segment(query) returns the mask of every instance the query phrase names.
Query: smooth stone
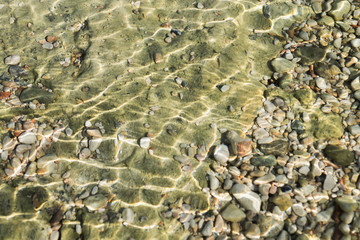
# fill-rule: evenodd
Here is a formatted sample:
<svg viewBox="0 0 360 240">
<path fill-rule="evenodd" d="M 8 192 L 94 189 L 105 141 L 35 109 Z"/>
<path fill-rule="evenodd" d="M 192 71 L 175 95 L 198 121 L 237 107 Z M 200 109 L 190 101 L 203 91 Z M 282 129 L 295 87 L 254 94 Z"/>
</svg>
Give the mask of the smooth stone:
<svg viewBox="0 0 360 240">
<path fill-rule="evenodd" d="M 122 214 L 122 218 L 123 218 L 125 222 L 129 224 L 133 222 L 135 218 L 135 213 L 131 210 L 133 209 L 127 208 L 123 210 Z"/>
<path fill-rule="evenodd" d="M 95 139 L 90 139 L 89 142 L 89 147 L 90 151 L 94 151 L 101 145 L 102 139 L 103 138 L 93 138 Z"/>
<path fill-rule="evenodd" d="M 324 150 L 325 156 L 338 165 L 345 167 L 351 164 L 355 159 L 354 153 L 346 149 L 342 149 L 341 146 L 337 145 L 327 145 L 325 149 Z"/>
<path fill-rule="evenodd" d="M 360 82 L 359 77 L 355 78 L 351 83 L 351 87 L 353 91 L 355 91 L 360 90 Z"/>
<path fill-rule="evenodd" d="M 353 212 L 358 208 L 358 204 L 357 201 L 350 196 L 342 196 L 344 197 L 339 197 L 334 200 L 341 209 L 343 211 L 348 213 Z"/>
<path fill-rule="evenodd" d="M 283 155 L 287 154 L 289 146 L 289 144 L 288 140 L 283 140 L 279 139 L 267 144 L 261 144 L 260 146 L 260 150 L 265 154 L 277 156 Z"/>
<path fill-rule="evenodd" d="M 326 177 L 324 182 L 323 187 L 325 191 L 331 191 L 336 185 L 336 179 L 333 175 L 329 173 Z"/>
<path fill-rule="evenodd" d="M 84 159 L 88 158 L 91 154 L 91 152 L 89 148 L 83 148 L 79 154 L 79 159 Z"/>
<path fill-rule="evenodd" d="M 332 10 L 329 11 L 329 15 L 333 17 L 335 21 L 343 20 L 345 14 L 346 14 L 350 11 L 351 5 L 347 0 L 342 0 L 344 1 L 337 1 L 333 2 L 332 6 Z"/>
<path fill-rule="evenodd" d="M 335 65 L 329 63 L 323 62 L 319 62 L 315 64 L 315 69 L 316 73 L 323 77 L 327 79 L 327 78 L 331 78 L 341 73 L 341 70 Z"/>
<path fill-rule="evenodd" d="M 324 223 L 328 223 L 331 218 L 332 215 L 334 210 L 334 207 L 331 207 L 326 210 L 321 212 L 316 215 L 315 220 L 318 222 Z"/>
<path fill-rule="evenodd" d="M 221 145 L 217 145 L 214 151 L 214 156 L 215 160 L 221 163 L 222 164 L 226 164 L 227 160 L 228 161 L 230 153 L 229 152 L 228 146 L 223 144 L 219 144 Z"/>
<path fill-rule="evenodd" d="M 227 206 L 221 213 L 222 218 L 226 220 L 227 221 L 233 222 L 235 223 L 240 222 L 246 218 L 246 214 L 240 209 L 235 205 L 233 204 L 231 204 Z"/>
<path fill-rule="evenodd" d="M 356 38 L 358 39 L 354 39 L 350 41 L 351 45 L 355 48 L 359 47 L 360 45 L 360 39 Z"/>
<path fill-rule="evenodd" d="M 18 55 L 11 55 L 7 57 L 4 60 L 5 64 L 8 65 L 16 65 L 20 63 L 20 56 Z"/>
<path fill-rule="evenodd" d="M 341 47 L 342 39 L 340 38 L 338 38 L 333 41 L 333 45 L 337 48 L 340 48 Z"/>
<path fill-rule="evenodd" d="M 356 98 L 359 102 L 360 100 L 360 90 L 357 90 L 354 94 L 355 100 Z"/>
<path fill-rule="evenodd" d="M 52 43 L 48 42 L 44 42 L 46 43 L 42 44 L 42 48 L 50 50 L 54 48 L 52 47 L 54 47 Z"/>
<path fill-rule="evenodd" d="M 293 204 L 289 195 L 279 195 L 274 197 L 273 196 L 272 202 L 279 207 L 281 211 L 285 211 L 293 205 Z"/>
<path fill-rule="evenodd" d="M 274 181 L 276 179 L 275 175 L 274 175 L 270 173 L 262 177 L 258 178 L 254 181 L 254 184 L 258 185 L 268 183 Z"/>
<path fill-rule="evenodd" d="M 234 131 L 228 131 L 226 134 L 226 138 L 229 143 L 230 143 L 231 147 L 232 153 L 236 155 L 239 155 L 240 157 L 248 155 L 252 153 L 252 143 L 250 139 L 242 138 Z"/>
<path fill-rule="evenodd" d="M 222 86 L 221 86 L 220 90 L 221 92 L 225 92 L 229 90 L 230 88 L 230 86 L 228 85 L 224 85 Z"/>
<path fill-rule="evenodd" d="M 269 137 L 269 135 L 268 131 L 267 131 L 263 128 L 257 128 L 253 133 L 253 137 L 254 135 L 255 139 L 259 140 L 257 139 L 261 139 Z"/>
<path fill-rule="evenodd" d="M 254 192 L 250 191 L 249 192 L 241 193 L 233 193 L 233 195 L 237 200 L 240 204 L 241 206 L 247 210 L 251 211 L 255 213 L 259 213 L 260 212 L 261 204 L 261 199 L 259 195 Z"/>
<path fill-rule="evenodd" d="M 258 140 L 258 144 L 267 144 L 273 142 L 274 139 L 270 136 L 262 139 L 260 139 Z"/>
<path fill-rule="evenodd" d="M 317 23 L 320 25 L 326 25 L 332 27 L 334 27 L 335 23 L 334 19 L 332 17 L 328 16 L 324 16 L 318 20 Z"/>
<path fill-rule="evenodd" d="M 98 129 L 87 129 L 86 131 L 87 135 L 88 135 L 94 138 L 101 138 L 102 136 L 101 131 Z"/>
<path fill-rule="evenodd" d="M 65 130 L 65 134 L 68 136 L 71 136 L 73 134 L 73 130 L 71 128 L 67 127 Z"/>
<path fill-rule="evenodd" d="M 327 87 L 326 80 L 324 78 L 320 77 L 316 78 L 315 80 L 317 87 L 323 90 L 327 89 Z"/>
<path fill-rule="evenodd" d="M 360 135 L 360 125 L 352 125 L 354 126 L 349 126 L 349 130 L 351 134 L 352 135 L 356 137 Z"/>
<path fill-rule="evenodd" d="M 140 147 L 145 149 L 149 148 L 150 144 L 150 138 L 148 137 L 144 137 L 140 139 L 139 143 Z"/>
<path fill-rule="evenodd" d="M 84 203 L 86 207 L 90 210 L 95 210 L 106 207 L 107 203 L 107 199 L 108 200 L 106 196 L 100 194 L 96 195 L 90 196 L 84 200 Z"/>
<path fill-rule="evenodd" d="M 301 62 L 306 65 L 310 65 L 316 62 L 320 62 L 321 61 L 325 58 L 326 54 L 326 52 L 323 48 L 312 46 L 303 46 L 305 47 L 297 48 L 297 50 L 295 52 L 296 56 L 301 58 Z"/>
<path fill-rule="evenodd" d="M 269 113 L 273 113 L 276 109 L 276 107 L 273 103 L 269 101 L 265 101 L 263 105 L 264 105 L 264 109 Z"/>
<path fill-rule="evenodd" d="M 58 240 L 60 236 L 60 235 L 59 231 L 52 231 L 52 233 L 50 235 L 50 240 Z"/>
<path fill-rule="evenodd" d="M 286 58 L 277 58 L 273 60 L 272 59 L 271 64 L 275 72 L 282 73 L 289 72 L 289 71 L 294 69 L 296 65 L 296 64 L 290 61 L 285 59 Z"/>
<path fill-rule="evenodd" d="M 340 216 L 341 221 L 346 224 L 350 224 L 353 220 L 354 216 L 355 215 L 353 211 L 351 212 L 343 212 Z"/>
<path fill-rule="evenodd" d="M 301 203 L 297 203 L 297 204 L 292 205 L 292 209 L 295 214 L 301 217 L 306 215 L 307 213 L 304 208 L 304 207 Z"/>
<path fill-rule="evenodd" d="M 31 102 L 29 101 L 37 100 L 41 103 L 49 104 L 50 103 L 55 99 L 55 96 L 53 92 L 50 92 L 40 88 L 34 87 L 29 87 L 31 88 L 27 88 L 21 92 L 20 97 L 19 97 L 21 102 Z"/>
<path fill-rule="evenodd" d="M 34 144 L 36 142 L 37 138 L 35 133 L 31 132 L 23 132 L 23 133 L 19 135 L 18 139 L 20 143 L 29 144 Z"/>
<path fill-rule="evenodd" d="M 276 157 L 273 155 L 263 155 L 261 156 L 254 156 L 250 161 L 252 165 L 257 166 L 275 166 L 277 163 Z"/>
<path fill-rule="evenodd" d="M 203 228 L 202 229 L 201 233 L 203 237 L 204 236 L 207 237 L 211 236 L 212 233 L 213 223 L 212 221 L 207 221 Z"/>
<path fill-rule="evenodd" d="M 306 175 L 310 172 L 310 168 L 307 166 L 303 166 L 299 169 L 299 173 L 304 174 L 302 175 Z"/>
<path fill-rule="evenodd" d="M 98 193 L 98 188 L 99 190 L 98 186 L 94 186 L 91 191 L 91 195 L 94 195 Z"/>
<path fill-rule="evenodd" d="M 209 178 L 210 188 L 211 190 L 215 190 L 219 188 L 220 184 L 220 182 L 213 174 L 209 174 L 208 176 Z"/>
<path fill-rule="evenodd" d="M 260 227 L 256 224 L 251 224 L 247 231 L 246 231 L 245 235 L 247 238 L 254 239 L 260 239 Z"/>
</svg>

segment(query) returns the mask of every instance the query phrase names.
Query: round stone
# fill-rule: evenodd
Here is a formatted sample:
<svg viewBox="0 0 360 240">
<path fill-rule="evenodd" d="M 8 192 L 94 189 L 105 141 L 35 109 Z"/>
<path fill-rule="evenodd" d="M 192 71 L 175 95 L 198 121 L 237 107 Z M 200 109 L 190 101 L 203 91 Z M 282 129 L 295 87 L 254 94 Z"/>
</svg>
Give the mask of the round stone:
<svg viewBox="0 0 360 240">
<path fill-rule="evenodd" d="M 229 151 L 228 146 L 227 146 L 223 144 L 219 144 L 221 145 L 217 145 L 214 151 L 214 156 L 215 160 L 216 160 L 221 163 L 224 164 L 228 161 L 229 157 Z"/>
<path fill-rule="evenodd" d="M 11 55 L 7 57 L 6 56 L 5 61 L 4 59 L 6 65 L 16 65 L 20 63 L 20 56 L 18 55 Z"/>
<path fill-rule="evenodd" d="M 149 148 L 150 144 L 150 138 L 148 137 L 144 137 L 140 139 L 140 144 L 139 142 L 140 147 L 145 149 Z"/>
</svg>

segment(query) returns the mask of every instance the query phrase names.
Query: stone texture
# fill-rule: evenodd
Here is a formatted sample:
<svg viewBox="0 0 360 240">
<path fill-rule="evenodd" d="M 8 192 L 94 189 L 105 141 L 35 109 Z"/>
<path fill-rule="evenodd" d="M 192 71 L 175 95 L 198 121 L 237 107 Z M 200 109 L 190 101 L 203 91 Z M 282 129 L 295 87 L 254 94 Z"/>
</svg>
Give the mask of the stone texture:
<svg viewBox="0 0 360 240">
<path fill-rule="evenodd" d="M 284 73 L 294 69 L 296 65 L 296 64 L 290 61 L 289 61 L 284 58 L 277 58 L 273 60 L 272 59 L 271 64 L 275 72 Z"/>
<path fill-rule="evenodd" d="M 289 144 L 288 140 L 284 140 L 280 139 L 267 144 L 261 144 L 260 146 L 260 150 L 265 154 L 270 154 L 276 156 L 284 155 L 288 152 Z"/>
<path fill-rule="evenodd" d="M 342 149 L 342 147 L 338 145 L 328 145 L 324 150 L 325 156 L 332 161 L 337 164 L 341 166 L 345 167 L 349 165 L 354 161 L 355 157 L 354 158 L 354 153 L 346 149 Z"/>
<path fill-rule="evenodd" d="M 245 219 L 246 216 L 244 212 L 235 205 L 234 204 L 230 204 L 221 212 L 221 216 L 227 221 L 234 222 L 240 222 Z"/>
<path fill-rule="evenodd" d="M 257 166 L 275 166 L 277 164 L 276 157 L 273 155 L 263 155 L 261 156 L 254 156 L 250 161 L 252 165 Z"/>
</svg>

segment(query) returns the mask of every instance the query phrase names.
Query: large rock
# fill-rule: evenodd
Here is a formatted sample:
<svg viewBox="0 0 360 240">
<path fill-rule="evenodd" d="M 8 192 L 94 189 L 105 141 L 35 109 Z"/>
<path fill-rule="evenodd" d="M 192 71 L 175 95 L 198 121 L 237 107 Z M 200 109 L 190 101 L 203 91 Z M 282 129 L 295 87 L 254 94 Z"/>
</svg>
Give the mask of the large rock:
<svg viewBox="0 0 360 240">
<path fill-rule="evenodd" d="M 345 167 L 351 164 L 355 159 L 354 153 L 353 152 L 346 149 L 342 149 L 342 147 L 338 145 L 327 145 L 325 149 L 324 150 L 325 156 L 338 165 Z"/>
<path fill-rule="evenodd" d="M 296 64 L 284 58 L 277 58 L 273 60 L 272 59 L 271 64 L 275 72 L 282 73 L 289 72 L 289 71 L 294 69 L 296 65 Z"/>
<path fill-rule="evenodd" d="M 289 144 L 290 143 L 286 140 L 279 139 L 267 144 L 261 144 L 260 146 L 260 150 L 265 154 L 269 154 L 277 156 L 284 155 L 288 152 Z M 272 160 L 271 162 L 273 162 Z"/>
<path fill-rule="evenodd" d="M 231 204 L 225 208 L 221 213 L 222 218 L 226 220 L 226 221 L 235 222 L 235 223 L 240 222 L 245 219 L 246 216 L 244 212 L 235 205 L 233 204 Z"/>
<path fill-rule="evenodd" d="M 332 9 L 333 10 L 329 11 L 329 15 L 333 17 L 336 21 L 343 20 L 345 14 L 347 14 L 350 10 L 351 4 L 346 0 L 342 1 L 335 1 L 332 5 Z"/>
<path fill-rule="evenodd" d="M 37 100 L 41 103 L 49 104 L 50 103 L 55 99 L 55 96 L 53 92 L 46 91 L 46 90 L 35 87 L 31 87 L 26 89 L 21 92 L 20 97 L 19 97 L 21 102 L 27 102 L 35 100 Z"/>
</svg>

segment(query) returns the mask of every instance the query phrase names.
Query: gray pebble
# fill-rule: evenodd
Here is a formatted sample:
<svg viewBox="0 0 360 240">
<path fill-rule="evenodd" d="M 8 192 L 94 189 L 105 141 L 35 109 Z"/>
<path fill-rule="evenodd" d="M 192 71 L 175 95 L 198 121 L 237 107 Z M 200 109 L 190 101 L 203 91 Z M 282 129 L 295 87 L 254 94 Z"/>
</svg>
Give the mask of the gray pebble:
<svg viewBox="0 0 360 240">
<path fill-rule="evenodd" d="M 53 49 L 53 44 L 49 43 L 50 42 L 46 42 L 41 46 L 44 48 L 49 50 Z"/>
<path fill-rule="evenodd" d="M 20 63 L 20 56 L 18 55 L 11 55 L 7 57 L 6 57 L 4 61 L 6 65 L 16 65 Z"/>
<path fill-rule="evenodd" d="M 323 90 L 325 90 L 327 87 L 326 80 L 324 78 L 320 77 L 316 78 L 315 80 L 317 87 Z"/>
<path fill-rule="evenodd" d="M 206 237 L 212 236 L 210 235 L 212 234 L 213 222 L 211 221 L 210 221 L 206 222 L 206 223 L 202 229 L 201 234 Z"/>
<path fill-rule="evenodd" d="M 150 138 L 148 137 L 144 137 L 140 139 L 139 143 L 140 147 L 145 149 L 148 148 L 149 148 L 150 144 Z"/>
<path fill-rule="evenodd" d="M 360 46 L 360 39 L 356 38 L 358 39 L 354 39 L 350 41 L 351 45 L 356 48 Z"/>
<path fill-rule="evenodd" d="M 225 92 L 229 90 L 230 88 L 230 86 L 228 85 L 224 85 L 220 88 L 221 92 Z"/>
</svg>

